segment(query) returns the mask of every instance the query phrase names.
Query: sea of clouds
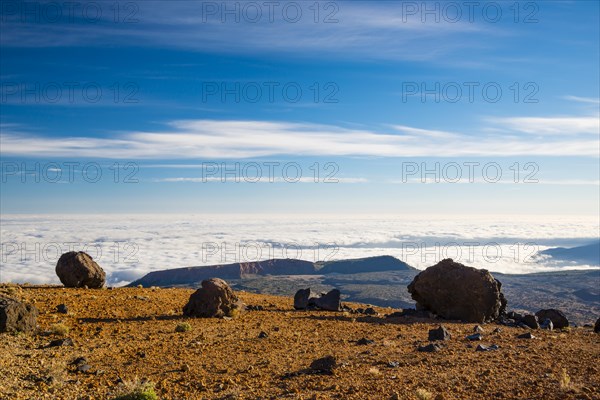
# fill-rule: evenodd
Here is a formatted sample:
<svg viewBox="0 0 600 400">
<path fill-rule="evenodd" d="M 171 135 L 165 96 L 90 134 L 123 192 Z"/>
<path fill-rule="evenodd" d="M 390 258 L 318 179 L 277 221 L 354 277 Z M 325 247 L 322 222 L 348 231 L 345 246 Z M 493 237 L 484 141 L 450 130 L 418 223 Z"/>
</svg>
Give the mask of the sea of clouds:
<svg viewBox="0 0 600 400">
<path fill-rule="evenodd" d="M 590 217 L 504 216 L 474 217 L 460 216 L 277 215 L 175 215 L 171 214 L 137 215 L 108 214 L 104 215 L 3 215 L 0 219 L 1 252 L 0 282 L 60 283 L 53 269 L 61 253 L 72 250 L 86 251 L 105 269 L 109 285 L 124 285 L 152 271 L 181 267 L 255 261 L 273 258 L 298 258 L 312 261 L 392 255 L 421 270 L 445 258 L 452 258 L 465 264 L 503 273 L 528 273 L 566 269 L 599 268 L 594 265 L 560 264 L 537 256 L 537 252 L 552 247 L 570 247 L 588 244 L 598 240 L 599 220 Z"/>
</svg>

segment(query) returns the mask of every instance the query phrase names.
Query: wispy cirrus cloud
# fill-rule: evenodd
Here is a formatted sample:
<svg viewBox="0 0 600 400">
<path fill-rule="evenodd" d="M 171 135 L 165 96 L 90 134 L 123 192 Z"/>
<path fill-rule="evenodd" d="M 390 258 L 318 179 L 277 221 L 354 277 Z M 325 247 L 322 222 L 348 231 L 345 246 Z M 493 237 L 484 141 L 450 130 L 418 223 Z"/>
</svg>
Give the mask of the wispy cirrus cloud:
<svg viewBox="0 0 600 400">
<path fill-rule="evenodd" d="M 596 104 L 596 105 L 600 104 L 600 99 L 596 98 L 584 97 L 568 95 L 563 97 L 565 99 L 571 101 L 582 103 L 592 104 Z"/>
<path fill-rule="evenodd" d="M 359 54 L 370 59 L 412 60 L 419 61 L 436 59 L 443 60 L 442 56 L 482 48 L 481 35 L 505 35 L 498 27 L 465 18 L 455 22 L 437 21 L 433 18 L 422 21 L 421 13 L 410 14 L 399 2 L 375 3 L 371 2 L 339 1 L 319 4 L 316 11 L 312 2 L 278 2 L 272 11 L 265 3 L 255 2 L 260 8 L 261 17 L 253 23 L 254 9 L 249 15 L 243 2 L 206 2 L 171 1 L 158 3 L 134 2 L 139 9 L 134 14 L 135 23 L 114 23 L 112 10 L 105 9 L 98 23 L 82 21 L 67 23 L 22 23 L 17 15 L 5 16 L 1 29 L 0 44 L 10 47 L 54 47 L 123 45 L 128 46 L 142 46 L 236 54 L 274 53 L 298 56 L 305 54 L 342 57 Z M 206 3 L 212 3 L 217 7 L 217 11 L 205 7 Z M 301 17 L 295 21 L 298 5 Z M 226 15 L 225 10 L 234 11 Z M 289 3 L 296 4 L 290 9 Z"/>
<path fill-rule="evenodd" d="M 489 120 L 501 128 L 503 127 L 518 132 L 536 135 L 576 135 L 580 134 L 593 135 L 600 135 L 600 115 L 594 116 L 581 116 L 573 117 L 569 116 L 561 117 L 522 117 L 494 118 Z"/>
<path fill-rule="evenodd" d="M 598 131 L 598 120 L 592 117 L 541 118 L 536 117 L 517 117 L 489 120 L 487 125 L 478 134 L 441 131 L 395 125 L 385 131 L 350 129 L 339 126 L 280 121 L 230 120 L 180 120 L 169 122 L 165 129 L 157 131 L 133 131 L 115 134 L 109 137 L 80 137 L 40 136 L 21 132 L 12 127 L 4 129 L 0 141 L 3 155 L 38 157 L 77 155 L 81 157 L 115 159 L 236 159 L 285 155 L 304 156 L 337 156 L 341 157 L 362 156 L 391 157 L 450 156 L 587 156 L 598 157 L 599 138 Z M 544 141 L 535 141 L 529 136 L 522 133 L 547 135 Z"/>
</svg>

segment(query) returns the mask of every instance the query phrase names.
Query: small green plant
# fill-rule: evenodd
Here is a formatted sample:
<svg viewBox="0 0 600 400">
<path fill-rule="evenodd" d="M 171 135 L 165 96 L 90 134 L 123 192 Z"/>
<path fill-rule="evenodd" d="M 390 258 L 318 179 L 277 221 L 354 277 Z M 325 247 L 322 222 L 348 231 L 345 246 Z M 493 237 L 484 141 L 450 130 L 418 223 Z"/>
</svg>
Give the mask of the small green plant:
<svg viewBox="0 0 600 400">
<path fill-rule="evenodd" d="M 568 390 L 571 389 L 571 379 L 566 370 L 566 369 L 563 368 L 559 376 L 559 384 L 560 388 L 564 390 Z"/>
<path fill-rule="evenodd" d="M 50 329 L 51 333 L 60 336 L 64 336 L 68 335 L 69 331 L 69 327 L 61 323 L 56 324 L 52 325 Z"/>
<path fill-rule="evenodd" d="M 234 308 L 230 309 L 226 316 L 231 318 L 234 319 L 239 318 L 241 314 L 241 311 L 239 307 L 232 307 Z"/>
<path fill-rule="evenodd" d="M 416 394 L 417 399 L 422 400 L 429 400 L 433 398 L 433 395 L 429 392 L 426 390 L 422 388 L 418 388 L 420 389 L 417 389 L 415 394 Z"/>
<path fill-rule="evenodd" d="M 190 324 L 186 322 L 184 322 L 177 324 L 177 326 L 175 328 L 175 332 L 187 332 L 192 330 L 192 328 Z"/>
<path fill-rule="evenodd" d="M 154 389 L 154 384 L 148 381 L 144 382 L 140 381 L 136 378 L 136 379 L 130 382 L 124 382 L 123 393 L 115 398 L 115 400 L 158 400 L 158 397 Z"/>
</svg>

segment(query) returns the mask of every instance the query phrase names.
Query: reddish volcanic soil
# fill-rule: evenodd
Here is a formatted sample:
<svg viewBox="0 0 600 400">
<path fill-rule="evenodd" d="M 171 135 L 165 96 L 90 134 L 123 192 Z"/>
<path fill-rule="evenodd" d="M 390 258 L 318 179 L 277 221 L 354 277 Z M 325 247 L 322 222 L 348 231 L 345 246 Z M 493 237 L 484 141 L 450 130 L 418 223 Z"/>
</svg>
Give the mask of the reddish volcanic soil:
<svg viewBox="0 0 600 400">
<path fill-rule="evenodd" d="M 151 381 L 160 399 L 487 399 L 491 398 L 548 399 L 600 399 L 600 336 L 590 328 L 575 328 L 565 331 L 533 331 L 535 339 L 517 339 L 524 329 L 501 327 L 501 333 L 492 333 L 498 325 L 484 324 L 483 342 L 468 342 L 464 337 L 473 332 L 474 324 L 443 322 L 453 338 L 442 343 L 442 350 L 435 353 L 418 352 L 417 347 L 428 343 L 428 330 L 437 327 L 440 322 L 405 318 L 387 319 L 383 317 L 394 310 L 375 307 L 380 316 L 367 316 L 344 313 L 293 310 L 291 298 L 238 293 L 246 305 L 261 305 L 265 310 L 244 312 L 234 319 L 190 319 L 182 317 L 182 309 L 192 291 L 187 289 L 147 289 L 127 288 L 92 290 L 6 285 L 0 285 L 0 292 L 33 304 L 40 310 L 39 331 L 33 334 L 0 334 L 0 399 L 109 399 L 124 391 L 124 384 L 138 379 Z M 335 356 L 338 365 L 330 376 L 309 370 L 312 361 L 328 355 Z M 45 348 L 51 341 L 63 337 L 71 338 L 74 345 Z M 82 373 L 72 362 L 79 357 L 85 357 L 90 368 Z M 475 351 L 478 343 L 499 346 L 498 350 L 486 352 Z M 192 326 L 189 332 L 175 332 L 176 325 L 186 321 Z M 57 323 L 70 328 L 67 334 L 50 333 Z M 56 313 L 56 306 L 63 303 L 68 306 L 69 314 Z M 363 338 L 373 340 L 374 344 L 360 345 L 355 342 Z M 262 331 L 267 337 L 258 338 Z"/>
</svg>

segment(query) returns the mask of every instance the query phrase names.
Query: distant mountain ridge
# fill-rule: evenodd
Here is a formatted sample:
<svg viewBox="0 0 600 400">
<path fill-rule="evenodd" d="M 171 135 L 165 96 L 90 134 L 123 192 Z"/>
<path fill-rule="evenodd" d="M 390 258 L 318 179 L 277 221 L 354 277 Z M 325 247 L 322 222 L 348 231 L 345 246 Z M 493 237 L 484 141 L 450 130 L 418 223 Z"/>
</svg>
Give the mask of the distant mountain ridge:
<svg viewBox="0 0 600 400">
<path fill-rule="evenodd" d="M 557 247 L 555 248 L 550 248 L 540 252 L 541 255 L 549 256 L 551 261 L 575 263 L 579 264 L 600 265 L 600 241 L 591 244 L 570 248 Z"/>
<path fill-rule="evenodd" d="M 308 261 L 296 259 L 272 259 L 264 261 L 180 268 L 156 271 L 151 272 L 127 286 L 131 287 L 141 285 L 145 287 L 156 286 L 181 286 L 186 285 L 193 286 L 206 279 L 215 277 L 225 279 L 242 279 L 246 276 L 263 275 L 322 275 L 335 273 L 344 274 L 350 274 L 366 272 L 375 272 L 409 270 L 417 270 L 393 256 L 377 256 L 364 258 L 332 261 L 315 263 Z"/>
</svg>

